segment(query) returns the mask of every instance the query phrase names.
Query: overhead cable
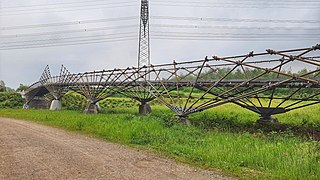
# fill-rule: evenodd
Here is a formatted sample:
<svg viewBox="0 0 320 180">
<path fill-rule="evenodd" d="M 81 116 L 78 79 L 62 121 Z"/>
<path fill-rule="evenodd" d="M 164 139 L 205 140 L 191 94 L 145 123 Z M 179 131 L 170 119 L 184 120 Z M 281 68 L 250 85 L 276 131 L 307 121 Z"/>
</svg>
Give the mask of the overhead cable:
<svg viewBox="0 0 320 180">
<path fill-rule="evenodd" d="M 78 21 L 60 22 L 53 23 L 39 24 L 24 25 L 14 26 L 0 27 L 0 30 L 5 30 L 22 29 L 36 28 L 51 27 L 59 26 L 74 25 L 87 24 L 104 22 L 117 21 L 124 21 L 138 19 L 138 16 L 131 16 L 127 17 L 110 18 L 102 19 L 84 20 Z"/>
</svg>

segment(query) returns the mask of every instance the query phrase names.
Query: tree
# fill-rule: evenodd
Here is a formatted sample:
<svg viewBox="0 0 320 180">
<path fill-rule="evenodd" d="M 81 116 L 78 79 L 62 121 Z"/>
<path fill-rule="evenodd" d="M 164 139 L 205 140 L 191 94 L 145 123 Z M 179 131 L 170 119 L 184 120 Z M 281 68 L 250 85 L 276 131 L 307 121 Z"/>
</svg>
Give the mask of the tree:
<svg viewBox="0 0 320 180">
<path fill-rule="evenodd" d="M 16 90 L 17 92 L 21 92 L 27 90 L 28 88 L 28 86 L 21 84 L 20 85 Z"/>
<path fill-rule="evenodd" d="M 5 84 L 3 80 L 0 80 L 0 84 L 1 86 L 5 86 Z"/>
<path fill-rule="evenodd" d="M 0 92 L 6 92 L 6 87 L 5 87 L 1 85 L 0 86 Z"/>
<path fill-rule="evenodd" d="M 4 87 L 6 88 L 6 92 L 15 92 L 15 90 L 9 87 Z"/>
<path fill-rule="evenodd" d="M 0 92 L 6 92 L 6 89 L 4 81 L 0 80 Z"/>
</svg>

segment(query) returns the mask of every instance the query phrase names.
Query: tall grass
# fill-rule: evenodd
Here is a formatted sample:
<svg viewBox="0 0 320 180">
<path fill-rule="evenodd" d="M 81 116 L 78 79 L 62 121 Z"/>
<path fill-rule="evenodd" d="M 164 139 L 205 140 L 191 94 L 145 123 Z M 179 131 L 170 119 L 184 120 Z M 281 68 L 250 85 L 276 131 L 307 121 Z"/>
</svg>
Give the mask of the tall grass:
<svg viewBox="0 0 320 180">
<path fill-rule="evenodd" d="M 141 116 L 135 113 L 136 109 L 115 109 L 105 114 L 91 115 L 87 115 L 72 111 L 59 111 L 59 112 L 40 110 L 32 110 L 26 111 L 22 110 L 0 109 L 0 116 L 30 120 L 40 123 L 48 125 L 95 136 L 110 141 L 151 150 L 157 153 L 168 156 L 182 162 L 208 169 L 221 169 L 225 174 L 245 178 L 284 179 L 320 179 L 320 143 L 316 141 L 300 138 L 288 133 L 272 133 L 266 134 L 261 132 L 251 133 L 240 131 L 233 132 L 230 124 L 223 127 L 230 130 L 227 131 L 216 128 L 205 129 L 200 126 L 186 126 L 174 123 L 170 121 L 172 113 L 162 107 L 154 107 L 154 113 L 148 116 Z M 227 124 L 233 121 L 240 123 L 247 122 L 254 121 L 258 117 L 250 112 L 246 112 L 242 117 L 240 112 L 223 116 L 219 111 L 212 111 L 211 113 L 205 112 L 189 117 L 196 122 L 204 122 L 204 118 L 210 119 L 212 123 L 212 127 L 215 127 L 214 122 L 221 121 L 220 126 L 224 121 Z"/>
</svg>

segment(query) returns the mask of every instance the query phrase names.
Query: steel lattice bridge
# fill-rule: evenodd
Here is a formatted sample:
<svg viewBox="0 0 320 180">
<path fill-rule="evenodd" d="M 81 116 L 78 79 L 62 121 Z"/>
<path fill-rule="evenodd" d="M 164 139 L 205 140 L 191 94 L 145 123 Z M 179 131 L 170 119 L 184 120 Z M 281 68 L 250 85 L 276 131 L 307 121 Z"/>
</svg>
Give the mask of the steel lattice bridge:
<svg viewBox="0 0 320 180">
<path fill-rule="evenodd" d="M 28 105 L 50 94 L 53 98 L 51 109 L 60 109 L 62 104 L 58 101 L 70 90 L 80 93 L 89 100 L 85 110 L 86 113 L 98 113 L 97 103 L 106 98 L 119 94 L 136 100 L 140 102 L 139 112 L 143 114 L 151 112 L 149 102 L 156 99 L 175 112 L 180 119 L 188 123 L 187 116 L 191 114 L 199 112 L 229 103 L 233 103 L 259 114 L 262 120 L 273 121 L 272 115 L 279 114 L 320 103 L 320 44 L 313 47 L 280 51 L 270 50 L 260 53 L 251 52 L 244 55 L 225 57 L 219 57 L 215 56 L 198 60 L 182 62 L 173 61 L 172 63 L 120 69 L 114 69 L 80 73 L 76 74 L 71 73 L 62 65 L 59 76 L 51 76 L 48 65 L 44 70 L 39 81 L 30 86 L 25 93 Z"/>
</svg>

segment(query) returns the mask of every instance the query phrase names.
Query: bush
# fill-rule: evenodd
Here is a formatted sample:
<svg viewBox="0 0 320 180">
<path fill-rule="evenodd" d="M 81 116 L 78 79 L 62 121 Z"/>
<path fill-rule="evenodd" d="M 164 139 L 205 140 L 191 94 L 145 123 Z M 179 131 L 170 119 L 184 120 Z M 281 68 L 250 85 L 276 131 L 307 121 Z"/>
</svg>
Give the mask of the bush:
<svg viewBox="0 0 320 180">
<path fill-rule="evenodd" d="M 102 109 L 119 108 L 127 108 L 138 107 L 139 103 L 138 101 L 132 99 L 126 98 L 106 98 L 108 99 L 101 100 L 99 103 L 99 104 Z"/>
<path fill-rule="evenodd" d="M 63 109 L 69 110 L 73 110 L 80 111 L 84 110 L 85 107 L 87 103 L 88 102 L 86 98 L 78 93 L 70 91 L 71 92 L 66 93 L 61 100 Z"/>
<path fill-rule="evenodd" d="M 23 104 L 25 103 L 25 99 L 23 99 L 19 93 L 13 92 L 0 92 L 0 108 L 22 108 Z"/>
</svg>

